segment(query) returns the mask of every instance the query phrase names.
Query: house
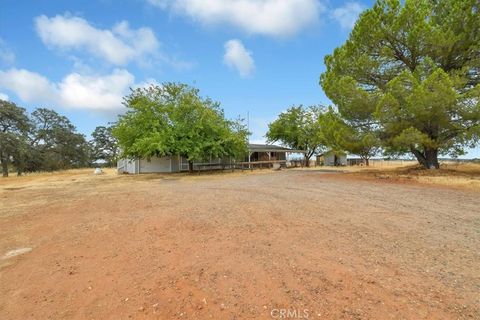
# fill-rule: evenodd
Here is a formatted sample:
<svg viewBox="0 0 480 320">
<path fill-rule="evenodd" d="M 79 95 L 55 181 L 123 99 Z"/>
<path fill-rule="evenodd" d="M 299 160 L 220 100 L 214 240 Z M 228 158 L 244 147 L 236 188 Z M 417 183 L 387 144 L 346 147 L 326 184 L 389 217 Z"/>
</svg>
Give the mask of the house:
<svg viewBox="0 0 480 320">
<path fill-rule="evenodd" d="M 234 164 L 238 165 L 242 165 L 246 167 L 252 167 L 258 164 L 267 165 L 277 163 L 284 167 L 286 166 L 287 158 L 287 153 L 297 153 L 303 151 L 295 150 L 274 145 L 248 144 L 248 155 L 244 161 L 237 161 L 229 158 L 225 159 L 217 158 L 215 159 L 211 158 L 206 161 L 198 161 L 193 163 L 193 170 L 210 169 L 223 169 L 226 165 L 230 167 Z M 161 157 L 153 157 L 150 159 L 119 159 L 117 163 L 117 169 L 119 173 L 128 173 L 132 174 L 147 173 L 164 173 L 183 172 L 189 170 L 189 164 L 186 157 L 176 155 Z"/>
<path fill-rule="evenodd" d="M 347 157 L 346 153 L 332 150 L 329 151 L 319 155 L 317 155 L 317 165 L 334 166 L 346 166 L 347 164 Z"/>
<path fill-rule="evenodd" d="M 274 145 L 262 144 L 248 144 L 249 155 L 246 160 L 247 162 L 268 161 L 287 161 L 287 153 L 304 153 L 304 150 L 295 150 L 288 148 Z"/>
</svg>

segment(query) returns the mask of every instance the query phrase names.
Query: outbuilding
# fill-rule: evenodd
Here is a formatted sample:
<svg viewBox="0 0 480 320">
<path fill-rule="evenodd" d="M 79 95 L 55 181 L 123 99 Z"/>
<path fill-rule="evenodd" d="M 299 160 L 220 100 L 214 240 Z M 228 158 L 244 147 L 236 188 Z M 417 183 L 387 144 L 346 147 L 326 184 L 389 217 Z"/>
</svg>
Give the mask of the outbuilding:
<svg viewBox="0 0 480 320">
<path fill-rule="evenodd" d="M 347 154 L 343 152 L 331 150 L 330 151 L 317 155 L 317 165 L 334 166 L 346 166 L 347 164 Z"/>
</svg>

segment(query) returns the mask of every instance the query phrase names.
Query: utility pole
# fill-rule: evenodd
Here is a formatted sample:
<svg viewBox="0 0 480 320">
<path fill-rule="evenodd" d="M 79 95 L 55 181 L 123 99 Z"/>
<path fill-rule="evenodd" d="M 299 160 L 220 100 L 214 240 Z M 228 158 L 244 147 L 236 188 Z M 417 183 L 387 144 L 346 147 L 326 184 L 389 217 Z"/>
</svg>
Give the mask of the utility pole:
<svg viewBox="0 0 480 320">
<path fill-rule="evenodd" d="M 249 112 L 247 109 L 247 129 L 249 133 L 248 136 L 248 144 L 250 141 L 250 135 L 249 120 Z"/>
<path fill-rule="evenodd" d="M 249 119 L 249 112 L 247 109 L 247 123 L 248 139 L 248 145 L 250 145 L 250 138 L 251 132 L 250 134 Z M 248 163 L 249 163 L 248 167 L 249 169 L 251 168 L 250 164 L 251 160 L 251 152 L 252 151 L 248 150 Z"/>
</svg>

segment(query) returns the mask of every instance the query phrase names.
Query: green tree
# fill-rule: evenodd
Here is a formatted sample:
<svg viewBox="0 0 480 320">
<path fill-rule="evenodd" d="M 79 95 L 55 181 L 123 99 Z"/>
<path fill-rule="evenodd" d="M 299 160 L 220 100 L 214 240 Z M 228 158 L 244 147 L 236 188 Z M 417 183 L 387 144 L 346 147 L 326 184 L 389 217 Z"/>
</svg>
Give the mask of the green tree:
<svg viewBox="0 0 480 320">
<path fill-rule="evenodd" d="M 342 118 L 348 121 L 373 122 L 379 129 L 381 140 L 388 152 L 403 153 L 411 152 L 423 166 L 429 168 L 439 168 L 438 154 L 458 155 L 462 153 L 465 147 L 478 143 L 480 119 L 480 7 L 478 0 L 378 0 L 372 8 L 362 13 L 346 43 L 324 59 L 328 70 L 321 76 L 321 84 L 326 94 L 336 105 Z"/>
<path fill-rule="evenodd" d="M 15 162 L 20 163 L 21 157 L 22 156 L 28 131 L 30 126 L 28 117 L 26 113 L 25 109 L 18 107 L 15 103 L 7 101 L 0 100 L 0 160 L 2 164 L 2 171 L 3 177 L 8 177 L 8 165 L 12 160 Z"/>
<path fill-rule="evenodd" d="M 219 104 L 208 98 L 200 97 L 199 90 L 184 84 L 172 83 L 165 83 L 160 86 L 152 86 L 148 88 L 141 88 L 133 90 L 129 96 L 125 97 L 124 105 L 129 109 L 124 115 L 120 116 L 116 125 L 111 132 L 118 141 L 123 156 L 130 158 L 149 158 L 155 156 L 181 155 L 188 159 L 190 170 L 193 170 L 193 161 L 205 160 L 211 157 L 216 158 L 232 157 L 240 158 L 246 154 L 248 132 L 242 124 L 237 121 L 226 120 Z"/>
<path fill-rule="evenodd" d="M 322 112 L 322 108 L 317 106 L 312 106 L 305 109 L 302 105 L 290 107 L 288 110 L 280 114 L 276 120 L 269 124 L 269 128 L 266 136 L 270 144 L 277 141 L 290 148 L 298 150 L 304 150 L 306 166 L 309 166 L 310 159 L 315 153 L 319 153 L 324 147 L 320 127 L 319 119 Z"/>
<path fill-rule="evenodd" d="M 322 139 L 328 147 L 336 151 L 345 151 L 357 155 L 364 160 L 368 167 L 370 158 L 378 154 L 381 149 L 381 143 L 377 132 L 373 126 L 371 126 L 364 122 L 360 123 L 351 123 L 344 119 L 336 112 L 331 107 L 329 110 L 321 115 L 319 120 Z"/>
<path fill-rule="evenodd" d="M 90 165 L 90 148 L 83 134 L 77 133 L 75 127 L 68 118 L 59 114 L 53 110 L 42 108 L 38 108 L 31 113 L 31 120 L 33 125 L 29 142 L 32 149 L 29 154 L 35 157 L 30 157 L 27 168 L 30 171 L 44 170 L 48 171 L 73 168 L 85 167 Z"/>
<path fill-rule="evenodd" d="M 105 162 L 109 166 L 114 165 L 117 157 L 118 151 L 117 141 L 112 134 L 112 128 L 103 126 L 97 126 L 92 134 L 91 148 L 92 152 L 92 160 L 96 161 L 100 160 Z"/>
</svg>

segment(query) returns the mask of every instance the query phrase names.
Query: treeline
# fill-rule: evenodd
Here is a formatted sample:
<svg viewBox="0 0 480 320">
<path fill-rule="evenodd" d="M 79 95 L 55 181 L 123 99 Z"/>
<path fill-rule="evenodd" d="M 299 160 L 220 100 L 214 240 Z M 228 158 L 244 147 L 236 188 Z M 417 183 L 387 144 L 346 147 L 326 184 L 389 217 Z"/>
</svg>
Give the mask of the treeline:
<svg viewBox="0 0 480 320">
<path fill-rule="evenodd" d="M 371 158 L 382 153 L 386 153 L 381 140 L 381 131 L 370 126 L 364 126 L 349 124 L 339 116 L 332 107 L 328 107 L 317 105 L 306 107 L 302 105 L 290 107 L 279 115 L 277 119 L 269 124 L 266 136 L 270 143 L 278 142 L 293 149 L 305 151 L 305 165 L 308 166 L 313 155 L 322 153 L 328 151 L 333 151 L 337 153 L 346 153 L 360 157 L 368 167 Z"/>
<path fill-rule="evenodd" d="M 59 114 L 53 110 L 45 108 L 37 108 L 30 114 L 23 108 L 10 101 L 0 100 L 0 159 L 2 167 L 2 173 L 4 177 L 8 176 L 10 170 L 14 169 L 20 175 L 26 172 L 59 170 L 92 166 L 94 164 L 113 165 L 117 155 L 116 141 L 111 134 L 111 129 L 107 127 L 97 127 L 92 134 L 92 141 L 87 141 L 85 135 L 77 132 L 75 127 L 68 118 Z"/>
</svg>

